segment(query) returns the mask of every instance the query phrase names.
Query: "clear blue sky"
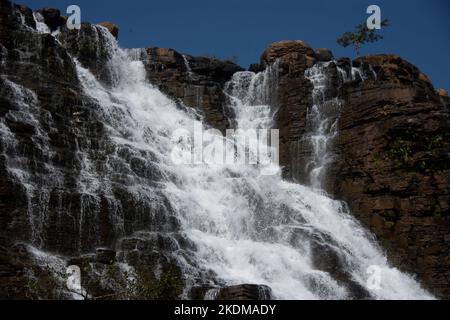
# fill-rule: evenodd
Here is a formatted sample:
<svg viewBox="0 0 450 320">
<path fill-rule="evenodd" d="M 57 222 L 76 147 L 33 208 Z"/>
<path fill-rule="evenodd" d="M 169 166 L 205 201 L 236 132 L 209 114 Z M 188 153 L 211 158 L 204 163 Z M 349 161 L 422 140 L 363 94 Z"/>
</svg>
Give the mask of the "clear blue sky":
<svg viewBox="0 0 450 320">
<path fill-rule="evenodd" d="M 15 2 L 27 5 L 34 9 L 45 7 L 55 7 L 65 11 L 68 5 L 77 4 L 82 8 L 82 21 L 93 22 L 111 21 L 119 25 L 120 29 L 119 41 L 122 47 L 139 47 L 156 46 L 173 48 L 181 52 L 196 55 L 209 55 L 224 58 L 237 56 L 239 64 L 245 67 L 257 61 L 268 44 L 275 41 L 297 39 L 304 40 L 314 48 L 327 47 L 332 49 L 336 57 L 345 56 L 355 57 L 352 50 L 339 47 L 335 41 L 344 31 L 351 31 L 357 24 L 367 19 L 366 9 L 368 5 L 375 4 L 381 6 L 383 18 L 390 18 L 391 26 L 382 32 L 386 39 L 376 44 L 370 44 L 362 50 L 362 54 L 383 53 L 394 53 L 400 55 L 417 66 L 430 77 L 436 87 L 450 89 L 450 0 L 385 0 L 381 1 L 371 0 L 310 0 L 306 1 L 292 0 L 155 0 L 108 0 L 15 0 Z"/>
</svg>

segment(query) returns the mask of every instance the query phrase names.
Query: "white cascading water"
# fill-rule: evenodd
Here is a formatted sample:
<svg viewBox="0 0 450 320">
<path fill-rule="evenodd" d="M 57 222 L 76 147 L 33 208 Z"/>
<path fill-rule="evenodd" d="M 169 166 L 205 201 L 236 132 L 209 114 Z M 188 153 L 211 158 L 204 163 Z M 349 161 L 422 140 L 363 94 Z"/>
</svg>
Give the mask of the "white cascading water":
<svg viewBox="0 0 450 320">
<path fill-rule="evenodd" d="M 330 82 L 328 74 L 331 66 L 335 67 L 338 75 L 340 85 L 349 81 L 359 80 L 364 81 L 369 78 L 361 66 L 359 68 L 352 66 L 350 70 L 350 78 L 345 70 L 336 65 L 336 61 L 320 62 L 305 71 L 305 77 L 313 83 L 312 99 L 313 105 L 308 109 L 307 118 L 307 132 L 303 138 L 311 150 L 311 154 L 310 161 L 306 163 L 305 171 L 309 176 L 309 185 L 314 188 L 318 189 L 322 189 L 328 166 L 332 163 L 334 154 L 330 151 L 337 134 L 338 125 L 340 110 L 342 106 L 342 101 L 336 96 L 330 96 L 329 91 Z M 368 67 L 373 79 L 377 79 L 377 75 L 373 68 L 369 65 Z"/>
<path fill-rule="evenodd" d="M 177 108 L 176 104 L 146 81 L 146 73 L 143 62 L 126 54 L 104 28 L 96 27 L 108 40 L 109 50 L 112 54 L 109 64 L 116 81 L 112 87 L 108 87 L 99 82 L 91 72 L 76 62 L 78 75 L 86 94 L 98 102 L 98 115 L 107 126 L 111 140 L 117 145 L 154 154 L 153 166 L 163 173 L 162 189 L 181 223 L 186 236 L 195 243 L 196 248 L 192 255 L 197 265 L 213 272 L 220 281 L 229 285 L 247 283 L 266 285 L 272 288 L 273 297 L 277 299 L 345 299 L 351 297 L 348 288 L 333 278 L 331 274 L 317 268 L 314 246 L 325 246 L 337 254 L 350 279 L 368 290 L 373 299 L 427 299 L 432 298 L 414 279 L 390 266 L 385 256 L 373 239 L 345 209 L 343 204 L 312 188 L 284 181 L 279 174 L 270 176 L 261 175 L 257 166 L 243 164 L 185 165 L 174 165 L 171 160 L 171 152 L 180 142 L 171 140 L 172 133 L 179 128 L 192 129 L 198 120 L 191 114 Z M 273 124 L 272 96 L 276 83 L 276 65 L 259 74 L 247 72 L 236 74 L 227 87 L 238 127 L 247 129 L 256 128 L 270 128 Z M 86 164 L 84 186 L 89 188 L 88 193 L 103 186 L 96 183 L 95 169 Z M 368 271 L 371 266 L 377 266 L 380 271 L 381 281 L 378 288 L 367 287 Z M 134 192 L 150 195 L 153 187 L 141 184 L 137 179 Z M 187 273 L 196 271 L 186 266 Z"/>
<path fill-rule="evenodd" d="M 38 32 L 43 33 L 50 33 L 50 28 L 46 25 L 44 21 L 44 17 L 38 12 L 34 12 L 33 15 L 34 20 L 36 24 L 36 28 Z M 23 22 L 22 22 L 23 24 L 25 23 Z"/>
<path fill-rule="evenodd" d="M 327 166 L 332 162 L 333 158 L 330 148 L 337 133 L 337 125 L 339 110 L 341 106 L 341 102 L 336 98 L 331 98 L 327 97 L 327 92 L 328 81 L 327 70 L 331 62 L 321 63 L 316 64 L 305 72 L 305 77 L 312 82 L 313 86 L 312 99 L 313 97 L 313 106 L 308 110 L 307 119 L 307 124 L 309 127 L 309 132 L 305 137 L 312 148 L 312 156 L 310 162 L 308 162 L 306 170 L 309 174 L 310 185 L 314 188 L 322 189 L 323 179 L 326 174 Z"/>
</svg>

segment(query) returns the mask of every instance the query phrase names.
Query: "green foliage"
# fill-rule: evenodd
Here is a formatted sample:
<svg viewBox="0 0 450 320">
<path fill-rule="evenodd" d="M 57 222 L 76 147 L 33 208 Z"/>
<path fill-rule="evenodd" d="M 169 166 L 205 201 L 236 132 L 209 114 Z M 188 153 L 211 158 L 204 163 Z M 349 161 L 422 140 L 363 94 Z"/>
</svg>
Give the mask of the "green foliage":
<svg viewBox="0 0 450 320">
<path fill-rule="evenodd" d="M 445 132 L 439 132 L 432 134 L 421 133 L 408 130 L 401 133 L 395 133 L 396 136 L 391 136 L 388 144 L 385 150 L 390 158 L 394 161 L 394 164 L 410 171 L 421 173 L 427 173 L 438 170 L 447 170 L 450 166 L 450 162 L 447 155 L 450 148 L 450 134 Z"/>
<path fill-rule="evenodd" d="M 411 156 L 412 155 L 411 144 L 411 143 L 399 137 L 398 137 L 390 144 L 390 147 L 389 152 L 390 156 L 402 162 L 407 162 Z"/>
<path fill-rule="evenodd" d="M 444 136 L 442 135 L 435 135 L 429 139 L 428 145 L 428 149 L 431 150 L 435 149 L 436 148 L 441 148 L 443 147 L 445 142 L 444 140 Z"/>
<path fill-rule="evenodd" d="M 341 37 L 337 39 L 337 43 L 343 47 L 347 47 L 353 45 L 355 50 L 358 56 L 362 45 L 367 43 L 371 43 L 376 42 L 383 39 L 382 35 L 375 33 L 378 31 L 375 29 L 369 29 L 366 23 L 363 23 L 357 26 L 355 32 L 348 32 L 344 33 Z M 381 27 L 386 27 L 390 25 L 388 19 L 384 19 L 381 23 Z"/>
</svg>

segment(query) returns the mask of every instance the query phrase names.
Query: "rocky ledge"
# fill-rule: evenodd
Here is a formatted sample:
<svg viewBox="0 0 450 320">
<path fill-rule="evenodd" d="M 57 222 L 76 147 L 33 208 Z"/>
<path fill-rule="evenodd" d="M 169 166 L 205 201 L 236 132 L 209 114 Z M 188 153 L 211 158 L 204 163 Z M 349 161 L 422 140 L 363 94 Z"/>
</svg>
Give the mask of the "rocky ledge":
<svg viewBox="0 0 450 320">
<path fill-rule="evenodd" d="M 230 61 L 221 61 L 215 58 L 205 57 L 196 57 L 189 55 L 183 55 L 172 49 L 152 47 L 146 49 L 147 55 L 145 62 L 148 73 L 149 80 L 163 92 L 175 99 L 182 105 L 196 109 L 203 114 L 208 125 L 225 132 L 225 129 L 230 128 L 232 124 L 229 120 L 233 118 L 232 111 L 227 108 L 227 100 L 224 93 L 224 86 L 231 78 L 234 73 L 244 69 Z"/>
</svg>

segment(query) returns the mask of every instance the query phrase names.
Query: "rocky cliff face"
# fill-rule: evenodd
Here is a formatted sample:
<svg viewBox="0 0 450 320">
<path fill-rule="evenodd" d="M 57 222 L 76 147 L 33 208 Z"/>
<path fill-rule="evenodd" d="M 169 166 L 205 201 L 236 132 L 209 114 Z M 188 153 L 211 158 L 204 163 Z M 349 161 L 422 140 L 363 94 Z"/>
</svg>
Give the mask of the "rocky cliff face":
<svg viewBox="0 0 450 320">
<path fill-rule="evenodd" d="M 128 145 L 117 147 L 108 135 L 104 120 L 109 115 L 99 115 L 97 102 L 83 94 L 72 57 L 84 68 L 89 69 L 107 88 L 117 81 L 107 62 L 111 59 L 110 45 L 103 29 L 84 23 L 80 31 L 65 29 L 65 18 L 55 9 L 40 10 L 38 15 L 27 8 L 0 0 L 0 228 L 0 298 L 72 298 L 63 289 L 58 278 L 68 265 L 75 264 L 82 267 L 84 286 L 94 298 L 204 298 L 206 294 L 224 298 L 269 298 L 270 288 L 248 285 L 210 290 L 214 276 L 201 269 L 191 292 L 184 292 L 185 280 L 181 264 L 174 257 L 174 252 L 189 260 L 188 250 L 194 246 L 184 236 L 169 202 L 157 187 L 163 174 L 152 162 L 154 155 L 150 152 L 138 153 Z M 323 187 L 335 197 L 346 201 L 354 214 L 377 235 L 395 265 L 416 274 L 432 292 L 442 297 L 450 297 L 449 224 L 450 156 L 448 98 L 445 93 L 437 94 L 430 82 L 417 68 L 397 56 L 370 56 L 351 61 L 347 58 L 334 61 L 331 52 L 325 49 L 313 50 L 303 41 L 288 41 L 272 44 L 263 55 L 260 64 L 250 68 L 257 72 L 278 61 L 280 69 L 278 95 L 274 104 L 278 109 L 276 120 L 281 132 L 281 160 L 286 178 L 308 183 L 307 163 L 312 151 L 302 139 L 308 131 L 308 111 L 313 103 L 313 85 L 304 73 L 318 62 L 330 62 L 327 66 L 328 81 L 326 95 L 340 100 L 337 131 L 331 151 L 334 155 Z M 223 131 L 233 125 L 233 113 L 228 109 L 224 86 L 241 67 L 233 63 L 210 58 L 183 55 L 171 49 L 149 48 L 129 53 L 144 62 L 150 82 L 178 102 L 180 108 L 191 108 L 204 115 L 207 124 Z M 60 31 L 57 37 L 36 31 L 41 19 L 52 31 Z M 107 23 L 105 27 L 117 37 L 117 26 Z M 46 255 L 43 251 L 58 253 L 66 258 L 61 259 Z M 131 282 L 127 264 L 137 271 Z M 49 260 L 61 269 L 48 269 Z M 332 260 L 323 269 L 332 269 Z M 102 279 L 106 277 L 113 280 L 106 284 Z M 148 185 L 153 189 L 136 189 Z"/>
<path fill-rule="evenodd" d="M 162 91 L 172 97 L 178 100 L 181 104 L 195 109 L 203 115 L 207 125 L 211 126 L 225 132 L 225 129 L 232 127 L 232 123 L 233 115 L 231 110 L 227 108 L 227 101 L 224 92 L 224 86 L 231 78 L 233 74 L 244 69 L 232 62 L 226 61 L 221 61 L 213 58 L 203 57 L 195 57 L 188 55 L 183 55 L 171 49 L 157 48 L 148 48 L 146 51 L 148 56 L 146 66 L 148 73 L 149 80 Z"/>
<path fill-rule="evenodd" d="M 178 234 L 178 223 L 171 214 L 164 197 L 156 192 L 149 194 L 151 201 L 130 190 L 140 178 L 151 184 L 158 180 L 158 172 L 149 168 L 143 157 L 151 159 L 152 155 L 137 154 L 126 146 L 118 149 L 112 145 L 101 119 L 94 112 L 97 103 L 84 95 L 70 55 L 77 57 L 83 66 L 93 71 L 107 86 L 114 81 L 114 74 L 108 71 L 107 64 L 110 54 L 107 41 L 100 29 L 84 23 L 81 30 L 69 31 L 61 23 L 59 41 L 50 34 L 37 32 L 35 19 L 31 10 L 2 1 L 0 15 L 1 68 L 0 107 L 2 139 L 0 168 L 1 238 L 2 298 L 68 298 L 60 289 L 61 283 L 56 280 L 61 273 L 65 276 L 65 265 L 72 262 L 49 257 L 20 243 L 25 243 L 75 259 L 84 268 L 86 287 L 93 297 L 107 296 L 111 298 L 130 297 L 126 271 L 121 266 L 124 259 L 134 262 L 139 273 L 136 292 L 140 297 L 175 298 L 181 294 L 183 288 L 179 269 L 170 256 L 171 242 L 156 234 L 146 234 L 136 239 L 136 232 L 143 229 L 163 231 Z M 94 252 L 107 247 L 113 254 L 107 263 Z M 116 175 L 107 182 L 101 177 L 110 166 L 115 167 Z M 135 246 L 148 247 L 145 257 L 134 251 Z M 100 281 L 108 273 L 114 281 L 105 284 Z M 157 268 L 161 268 L 162 276 L 156 279 L 153 272 Z M 61 270 L 49 269 L 47 265 L 60 266 Z M 59 12 L 51 16 L 58 22 Z M 102 185 L 108 187 L 102 190 L 98 188 L 100 180 Z M 157 285 L 164 281 L 164 290 Z M 51 26 L 47 19 L 46 10 L 42 15 Z"/>
<path fill-rule="evenodd" d="M 448 242 L 450 238 L 449 218 L 450 188 L 449 152 L 450 148 L 448 98 L 445 92 L 436 92 L 428 78 L 414 66 L 397 56 L 389 55 L 379 55 L 360 58 L 353 61 L 343 58 L 328 65 L 328 79 L 326 95 L 338 98 L 341 106 L 338 117 L 337 137 L 333 140 L 331 152 L 335 156 L 329 166 L 324 188 L 332 195 L 347 202 L 353 214 L 376 234 L 394 263 L 404 270 L 417 274 L 427 286 L 440 297 L 449 297 L 449 256 Z M 312 104 L 311 96 L 312 86 L 304 72 L 318 61 L 332 61 L 332 55 L 326 50 L 313 51 L 306 43 L 296 41 L 275 43 L 262 55 L 261 64 L 265 65 L 279 59 L 280 63 L 279 105 L 278 126 L 281 131 L 281 161 L 285 168 L 284 173 L 287 177 L 304 183 L 308 183 L 307 164 L 312 152 L 302 139 L 308 129 L 308 113 Z"/>
</svg>

